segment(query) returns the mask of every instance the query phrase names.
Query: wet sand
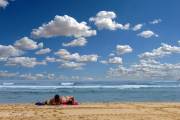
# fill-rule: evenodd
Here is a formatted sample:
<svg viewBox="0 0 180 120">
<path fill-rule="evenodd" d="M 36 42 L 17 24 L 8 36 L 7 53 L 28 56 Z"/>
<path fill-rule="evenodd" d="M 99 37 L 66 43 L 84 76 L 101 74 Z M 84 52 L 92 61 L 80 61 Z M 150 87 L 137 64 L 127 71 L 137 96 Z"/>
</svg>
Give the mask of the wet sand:
<svg viewBox="0 0 180 120">
<path fill-rule="evenodd" d="M 32 104 L 0 104 L 0 120 L 180 120 L 180 103 L 91 103 L 85 104 L 85 103 L 80 105 L 74 106 L 36 106 Z"/>
</svg>

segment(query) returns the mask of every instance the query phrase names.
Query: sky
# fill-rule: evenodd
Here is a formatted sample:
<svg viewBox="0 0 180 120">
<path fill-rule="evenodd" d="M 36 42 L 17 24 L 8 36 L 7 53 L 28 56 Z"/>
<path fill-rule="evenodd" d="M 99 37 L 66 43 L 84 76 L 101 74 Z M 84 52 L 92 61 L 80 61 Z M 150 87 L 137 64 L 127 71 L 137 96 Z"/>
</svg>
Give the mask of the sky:
<svg viewBox="0 0 180 120">
<path fill-rule="evenodd" d="M 150 0 L 117 0 L 115 1 L 109 0 L 104 1 L 90 0 L 29 0 L 0 0 L 0 79 L 5 80 L 60 80 L 175 80 L 180 79 L 180 33 L 179 35 L 180 27 L 179 0 Z"/>
</svg>

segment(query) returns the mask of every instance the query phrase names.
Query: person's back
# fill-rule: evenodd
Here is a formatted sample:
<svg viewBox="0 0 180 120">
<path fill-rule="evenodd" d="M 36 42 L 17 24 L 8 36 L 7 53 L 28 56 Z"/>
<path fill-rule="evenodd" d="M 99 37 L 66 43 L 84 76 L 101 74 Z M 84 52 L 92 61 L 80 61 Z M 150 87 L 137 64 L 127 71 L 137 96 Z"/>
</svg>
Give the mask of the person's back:
<svg viewBox="0 0 180 120">
<path fill-rule="evenodd" d="M 62 96 L 61 98 L 60 96 L 61 104 L 73 105 L 74 101 L 74 97 L 72 96 Z"/>
<path fill-rule="evenodd" d="M 55 95 L 54 98 L 50 99 L 47 103 L 49 105 L 60 105 L 61 103 L 60 96 L 59 95 Z"/>
</svg>

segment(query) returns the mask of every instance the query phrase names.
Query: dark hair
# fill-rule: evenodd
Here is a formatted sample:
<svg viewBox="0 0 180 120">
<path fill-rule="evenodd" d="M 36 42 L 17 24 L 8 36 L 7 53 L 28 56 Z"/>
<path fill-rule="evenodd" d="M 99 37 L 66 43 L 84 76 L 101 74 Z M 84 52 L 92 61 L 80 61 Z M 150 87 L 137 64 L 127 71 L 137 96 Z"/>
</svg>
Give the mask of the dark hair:
<svg viewBox="0 0 180 120">
<path fill-rule="evenodd" d="M 55 102 L 59 102 L 60 100 L 60 96 L 57 94 L 54 96 Z"/>
</svg>

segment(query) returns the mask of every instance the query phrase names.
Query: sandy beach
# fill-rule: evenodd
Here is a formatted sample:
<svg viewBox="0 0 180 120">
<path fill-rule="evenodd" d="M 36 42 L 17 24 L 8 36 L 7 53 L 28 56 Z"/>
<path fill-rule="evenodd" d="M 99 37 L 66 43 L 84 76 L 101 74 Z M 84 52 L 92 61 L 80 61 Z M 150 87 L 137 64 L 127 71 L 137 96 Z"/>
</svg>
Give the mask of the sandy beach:
<svg viewBox="0 0 180 120">
<path fill-rule="evenodd" d="M 92 104 L 87 103 L 89 104 L 83 104 L 76 106 L 36 106 L 32 104 L 1 104 L 0 107 L 0 120 L 180 120 L 180 103 L 96 103 Z"/>
</svg>

